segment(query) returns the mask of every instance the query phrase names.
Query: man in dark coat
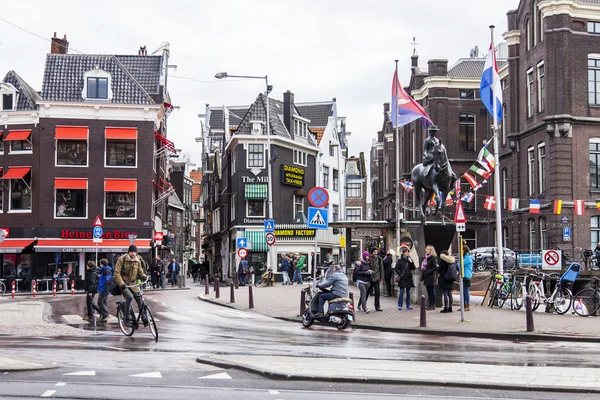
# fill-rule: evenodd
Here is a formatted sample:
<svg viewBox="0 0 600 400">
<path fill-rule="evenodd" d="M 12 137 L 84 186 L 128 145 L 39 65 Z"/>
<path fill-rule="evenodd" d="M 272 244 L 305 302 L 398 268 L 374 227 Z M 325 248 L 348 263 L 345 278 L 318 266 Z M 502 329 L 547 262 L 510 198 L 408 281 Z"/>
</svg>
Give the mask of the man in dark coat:
<svg viewBox="0 0 600 400">
<path fill-rule="evenodd" d="M 386 297 L 390 297 L 392 292 L 392 286 L 391 282 L 392 276 L 392 269 L 393 259 L 390 251 L 388 251 L 383 259 L 384 279 L 386 291 L 384 295 Z"/>
<path fill-rule="evenodd" d="M 395 266 L 395 272 L 397 277 L 399 290 L 398 303 L 398 310 L 402 310 L 404 293 L 406 290 L 406 310 L 412 310 L 410 298 L 410 289 L 415 286 L 413 280 L 412 272 L 417 268 L 409 255 L 409 248 L 404 247 L 401 252 L 401 256 L 398 260 Z"/>
<path fill-rule="evenodd" d="M 384 276 L 383 261 L 379 256 L 378 250 L 374 250 L 371 257 L 370 262 L 370 268 L 373 272 L 370 278 L 370 285 L 367 294 L 366 301 L 370 295 L 374 294 L 375 298 L 375 307 L 376 311 L 382 311 L 380 304 L 380 282 Z"/>
</svg>

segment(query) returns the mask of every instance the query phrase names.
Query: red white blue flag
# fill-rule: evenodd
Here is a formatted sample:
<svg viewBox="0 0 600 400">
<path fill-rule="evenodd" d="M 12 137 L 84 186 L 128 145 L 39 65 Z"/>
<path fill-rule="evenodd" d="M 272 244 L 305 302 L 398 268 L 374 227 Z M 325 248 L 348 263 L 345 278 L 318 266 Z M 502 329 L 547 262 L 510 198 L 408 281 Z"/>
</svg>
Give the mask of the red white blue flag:
<svg viewBox="0 0 600 400">
<path fill-rule="evenodd" d="M 396 71 L 394 72 L 392 90 L 392 107 L 391 114 L 392 124 L 394 128 L 403 126 L 415 120 L 420 118 L 424 127 L 427 128 L 433 124 L 433 123 L 426 112 L 421 105 L 410 96 L 402 87 L 398 79 Z"/>
<path fill-rule="evenodd" d="M 480 87 L 480 96 L 483 103 L 494 118 L 494 124 L 497 124 L 501 120 L 503 115 L 502 108 L 503 98 L 501 84 L 496 61 L 495 50 L 491 44 L 486 60 L 482 76 Z M 494 110 L 496 114 L 494 116 Z"/>
</svg>

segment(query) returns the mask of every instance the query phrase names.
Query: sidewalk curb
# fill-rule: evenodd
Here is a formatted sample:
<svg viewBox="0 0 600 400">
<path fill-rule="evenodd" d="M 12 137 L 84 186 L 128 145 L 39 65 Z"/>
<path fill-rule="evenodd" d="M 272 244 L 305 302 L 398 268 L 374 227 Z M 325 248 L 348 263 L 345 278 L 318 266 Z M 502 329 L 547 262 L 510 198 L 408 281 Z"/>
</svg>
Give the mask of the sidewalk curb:
<svg viewBox="0 0 600 400">
<path fill-rule="evenodd" d="M 469 382 L 456 382 L 451 380 L 435 379 L 411 379 L 393 378 L 387 379 L 366 377 L 358 380 L 354 376 L 352 379 L 353 383 L 382 384 L 390 384 L 409 385 L 413 386 L 420 385 L 442 385 L 448 387 L 471 388 L 476 388 L 492 390 L 514 390 L 534 392 L 589 393 L 600 393 L 600 388 L 570 388 L 555 386 L 550 387 L 539 385 L 520 384 Z M 229 368 L 241 370 L 267 377 L 271 379 L 294 381 L 302 381 L 307 380 L 314 381 L 346 383 L 351 379 L 349 377 L 339 376 L 328 376 L 304 374 L 300 373 L 292 374 L 279 373 L 271 370 L 261 369 L 244 364 L 220 360 L 202 359 L 198 357 L 195 362 L 222 368 Z"/>
<path fill-rule="evenodd" d="M 40 364 L 29 362 L 24 362 L 17 360 L 4 357 L 0 357 L 0 372 L 18 372 L 31 371 L 51 369 L 57 368 L 57 365 L 45 364 Z"/>
<path fill-rule="evenodd" d="M 552 334 L 534 333 L 529 333 L 525 332 L 519 333 L 495 333 L 481 332 L 459 331 L 452 331 L 440 330 L 416 327 L 414 328 L 404 328 L 382 327 L 352 323 L 352 328 L 357 329 L 368 329 L 383 332 L 421 334 L 439 336 L 455 336 L 510 341 L 536 342 L 543 341 L 573 342 L 598 343 L 599 339 L 594 337 L 584 336 L 564 336 Z M 203 294 L 199 294 L 199 299 L 213 304 L 241 311 L 249 311 L 249 310 L 222 303 L 207 297 Z M 301 317 L 292 318 L 288 317 L 272 317 L 265 314 L 261 314 L 272 318 L 289 322 L 301 323 Z"/>
</svg>

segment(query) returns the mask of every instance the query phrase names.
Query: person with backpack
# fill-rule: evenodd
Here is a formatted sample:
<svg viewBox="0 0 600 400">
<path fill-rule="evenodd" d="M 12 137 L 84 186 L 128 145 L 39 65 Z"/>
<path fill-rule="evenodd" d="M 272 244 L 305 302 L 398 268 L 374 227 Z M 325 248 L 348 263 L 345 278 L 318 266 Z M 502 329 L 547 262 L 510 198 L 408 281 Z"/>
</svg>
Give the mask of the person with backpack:
<svg viewBox="0 0 600 400">
<path fill-rule="evenodd" d="M 247 276 L 249 272 L 248 263 L 246 259 L 246 257 L 242 257 L 238 266 L 238 273 L 239 285 L 244 287 L 247 283 Z"/>
<path fill-rule="evenodd" d="M 97 303 L 99 310 L 100 316 L 98 320 L 100 322 L 106 322 L 109 316 L 110 315 L 108 311 L 107 300 L 109 292 L 109 285 L 108 283 L 111 279 L 113 275 L 112 273 L 112 269 L 109 264 L 107 259 L 101 259 L 99 262 L 101 267 L 99 272 L 98 295 L 98 299 Z"/>
<path fill-rule="evenodd" d="M 127 254 L 120 256 L 115 264 L 114 275 L 115 283 L 118 285 L 125 300 L 125 310 L 129 310 L 131 306 L 131 300 L 135 299 L 141 312 L 142 307 L 142 301 L 140 293 L 140 288 L 136 285 L 138 280 L 146 281 L 146 277 L 143 260 L 137 253 L 137 247 L 134 245 L 130 245 Z M 129 312 L 125 312 L 125 326 L 132 327 Z M 148 320 L 144 312 L 141 316 L 144 326 L 148 326 Z"/>
<path fill-rule="evenodd" d="M 415 264 L 410 256 L 410 252 L 407 247 L 403 247 L 401 251 L 401 256 L 398 260 L 395 266 L 396 279 L 398 283 L 399 292 L 398 301 L 398 310 L 402 310 L 404 293 L 406 290 L 406 310 L 412 310 L 410 295 L 411 288 L 415 286 L 413 280 L 413 276 L 412 271 L 416 270 Z"/>
<path fill-rule="evenodd" d="M 93 314 L 95 309 L 99 314 L 100 312 L 98 306 L 94 302 L 94 298 L 98 290 L 99 277 L 100 269 L 96 266 L 95 262 L 90 260 L 86 265 L 86 272 L 84 286 L 85 291 L 86 295 L 86 303 L 87 315 L 83 317 L 83 319 L 89 321 L 93 320 Z"/>
<path fill-rule="evenodd" d="M 443 297 L 443 308 L 440 313 L 452 313 L 453 295 L 452 297 L 453 284 L 457 276 L 457 271 L 455 263 L 456 260 L 453 256 L 449 255 L 447 250 L 442 250 L 439 260 L 438 279 L 438 285 Z"/>
<path fill-rule="evenodd" d="M 463 266 L 464 270 L 463 283 L 463 291 L 464 311 L 470 311 L 470 291 L 471 281 L 473 274 L 473 265 L 474 261 L 472 255 L 471 256 L 469 246 L 463 245 Z"/>
</svg>

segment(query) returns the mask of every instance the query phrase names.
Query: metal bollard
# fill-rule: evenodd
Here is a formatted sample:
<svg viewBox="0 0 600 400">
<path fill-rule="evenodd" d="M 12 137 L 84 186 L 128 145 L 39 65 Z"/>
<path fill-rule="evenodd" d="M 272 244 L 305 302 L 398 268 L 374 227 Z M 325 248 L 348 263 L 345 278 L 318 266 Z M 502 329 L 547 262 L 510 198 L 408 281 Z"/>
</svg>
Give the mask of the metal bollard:
<svg viewBox="0 0 600 400">
<path fill-rule="evenodd" d="M 36 297 L 37 293 L 37 284 L 36 280 L 33 280 L 32 283 L 32 294 L 34 298 Z"/>
<path fill-rule="evenodd" d="M 57 283 L 55 279 L 53 282 L 53 296 L 56 296 Z"/>
<path fill-rule="evenodd" d="M 249 288 L 249 309 L 253 309 L 254 308 L 254 304 L 253 295 L 252 285 L 250 285 Z"/>
<path fill-rule="evenodd" d="M 238 273 L 234 273 L 234 279 L 235 289 L 238 289 L 239 287 L 239 278 Z"/>
<path fill-rule="evenodd" d="M 208 273 L 205 277 L 205 295 L 209 295 L 209 278 Z"/>
<path fill-rule="evenodd" d="M 420 327 L 426 327 L 426 299 L 424 295 L 422 295 L 420 301 Z"/>
<path fill-rule="evenodd" d="M 306 309 L 305 304 L 306 298 L 306 294 L 303 289 L 301 292 L 300 305 L 300 316 L 303 316 L 304 314 Z"/>
<path fill-rule="evenodd" d="M 215 297 L 216 299 L 220 298 L 220 290 L 219 281 L 218 277 L 215 277 Z"/>
<path fill-rule="evenodd" d="M 354 321 L 356 321 L 357 316 L 356 307 L 354 301 L 354 295 L 351 291 L 349 294 L 349 298 L 351 299 L 351 304 L 353 305 L 354 309 Z"/>
<path fill-rule="evenodd" d="M 532 300 L 531 296 L 527 295 L 525 300 L 526 302 L 526 331 L 529 332 L 533 332 L 534 330 L 533 312 L 532 307 Z"/>
<path fill-rule="evenodd" d="M 230 303 L 235 303 L 235 289 L 234 291 L 235 286 L 233 282 L 231 283 L 230 298 Z"/>
<path fill-rule="evenodd" d="M 14 300 L 15 296 L 16 287 L 16 283 L 14 280 L 12 283 L 12 297 Z"/>
<path fill-rule="evenodd" d="M 75 292 L 75 280 L 71 280 L 71 295 L 74 296 Z"/>
</svg>

